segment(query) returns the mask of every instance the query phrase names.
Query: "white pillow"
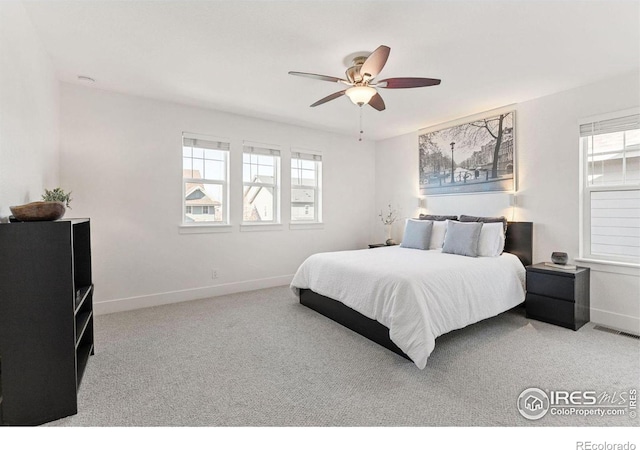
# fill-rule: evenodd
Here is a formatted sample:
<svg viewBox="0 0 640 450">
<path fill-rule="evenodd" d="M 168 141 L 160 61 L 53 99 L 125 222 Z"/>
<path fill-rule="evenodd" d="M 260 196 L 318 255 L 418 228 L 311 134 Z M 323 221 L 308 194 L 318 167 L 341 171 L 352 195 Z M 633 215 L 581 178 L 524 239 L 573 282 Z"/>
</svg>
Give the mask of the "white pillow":
<svg viewBox="0 0 640 450">
<path fill-rule="evenodd" d="M 444 243 L 446 231 L 446 221 L 434 221 L 432 230 L 431 235 L 429 249 L 441 249 Z"/>
<path fill-rule="evenodd" d="M 484 256 L 493 257 L 501 255 L 503 251 L 505 243 L 504 226 L 503 222 L 497 222 L 495 223 L 484 223 L 483 227 L 482 227 L 478 243 L 478 256 Z"/>
</svg>

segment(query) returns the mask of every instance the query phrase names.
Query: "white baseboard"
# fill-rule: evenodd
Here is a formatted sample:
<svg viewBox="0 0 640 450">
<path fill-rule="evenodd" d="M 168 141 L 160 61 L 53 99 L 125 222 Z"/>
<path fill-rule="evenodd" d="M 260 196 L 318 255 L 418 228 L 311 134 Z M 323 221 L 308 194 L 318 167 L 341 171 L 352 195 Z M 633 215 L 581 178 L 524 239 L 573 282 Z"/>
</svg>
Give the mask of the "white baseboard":
<svg viewBox="0 0 640 450">
<path fill-rule="evenodd" d="M 289 285 L 293 279 L 293 275 L 282 276 L 259 279 L 184 290 L 167 292 L 127 298 L 95 302 L 93 307 L 95 315 L 101 315 L 144 308 L 168 304 L 188 301 L 236 293 L 249 291 L 278 286 Z"/>
<path fill-rule="evenodd" d="M 285 285 L 289 285 L 293 279 L 293 275 L 282 276 L 259 279 L 184 290 L 167 292 L 127 298 L 110 300 L 94 303 L 94 315 L 100 315 L 151 307 L 200 299 Z M 631 333 L 636 335 L 640 334 L 640 318 L 611 312 L 591 307 L 590 314 L 591 322 L 614 329 Z"/>
<path fill-rule="evenodd" d="M 611 312 L 594 308 L 590 308 L 590 319 L 593 323 L 617 330 L 623 331 L 637 335 L 640 335 L 640 318 Z"/>
</svg>

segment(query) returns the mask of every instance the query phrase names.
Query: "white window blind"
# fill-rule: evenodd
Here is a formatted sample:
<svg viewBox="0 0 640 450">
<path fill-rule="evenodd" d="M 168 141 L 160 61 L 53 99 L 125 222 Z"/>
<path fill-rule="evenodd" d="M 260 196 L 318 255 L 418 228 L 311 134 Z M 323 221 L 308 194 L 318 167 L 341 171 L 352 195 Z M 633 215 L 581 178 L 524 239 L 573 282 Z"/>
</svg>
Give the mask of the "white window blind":
<svg viewBox="0 0 640 450">
<path fill-rule="evenodd" d="M 585 123 L 580 126 L 580 132 L 581 136 L 591 136 L 601 134 L 606 134 L 616 132 L 623 132 L 640 128 L 640 114 L 632 114 L 621 117 Z"/>
<path fill-rule="evenodd" d="M 195 147 L 203 149 L 219 150 L 230 151 L 230 142 L 225 142 L 212 140 L 208 140 L 195 138 L 183 137 L 183 146 L 190 147 Z"/>
<path fill-rule="evenodd" d="M 583 247 L 583 256 L 607 260 L 640 263 L 640 114 L 634 113 L 580 124 L 580 144 L 584 162 L 583 211 L 583 233 L 585 240 Z"/>
<path fill-rule="evenodd" d="M 243 152 L 246 153 L 276 156 L 280 156 L 280 152 L 279 147 L 275 146 L 266 146 L 262 144 L 256 144 L 248 142 L 243 142 Z"/>
<path fill-rule="evenodd" d="M 609 190 L 605 191 L 591 191 L 591 255 L 602 255 L 640 259 L 640 190 Z"/>
<path fill-rule="evenodd" d="M 296 152 L 292 152 L 292 158 L 303 160 L 316 161 L 322 161 L 322 156 L 318 154 L 313 154 Z"/>
</svg>

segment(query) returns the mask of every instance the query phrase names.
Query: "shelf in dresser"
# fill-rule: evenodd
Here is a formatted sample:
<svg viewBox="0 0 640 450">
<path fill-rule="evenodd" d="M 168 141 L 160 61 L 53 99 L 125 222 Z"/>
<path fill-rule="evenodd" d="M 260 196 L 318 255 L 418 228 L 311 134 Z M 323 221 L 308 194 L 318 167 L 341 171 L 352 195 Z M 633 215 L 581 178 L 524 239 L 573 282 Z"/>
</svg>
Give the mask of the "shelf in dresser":
<svg viewBox="0 0 640 450">
<path fill-rule="evenodd" d="M 92 291 L 93 285 L 84 286 L 76 290 L 75 302 L 75 306 L 74 313 L 77 314 L 79 310 L 83 305 L 90 292 Z"/>
<path fill-rule="evenodd" d="M 80 312 L 76 318 L 76 341 L 75 345 L 76 349 L 77 349 L 82 339 L 93 314 L 91 310 L 86 312 Z"/>
</svg>

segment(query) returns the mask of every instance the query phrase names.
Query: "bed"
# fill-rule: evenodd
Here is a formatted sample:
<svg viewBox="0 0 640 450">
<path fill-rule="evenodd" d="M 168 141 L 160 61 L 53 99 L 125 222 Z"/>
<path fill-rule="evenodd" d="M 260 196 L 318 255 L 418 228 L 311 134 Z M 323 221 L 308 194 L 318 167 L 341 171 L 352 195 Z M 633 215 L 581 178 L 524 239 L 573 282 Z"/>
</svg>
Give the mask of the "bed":
<svg viewBox="0 0 640 450">
<path fill-rule="evenodd" d="M 299 268 L 291 284 L 293 291 L 299 295 L 300 303 L 414 362 L 422 370 L 435 346 L 436 338 L 448 332 L 497 315 L 524 302 L 525 266 L 532 263 L 532 222 L 508 222 L 503 255 L 498 256 L 473 258 L 443 253 L 439 250 L 421 250 L 392 246 L 368 250 L 321 253 L 309 257 Z"/>
</svg>

